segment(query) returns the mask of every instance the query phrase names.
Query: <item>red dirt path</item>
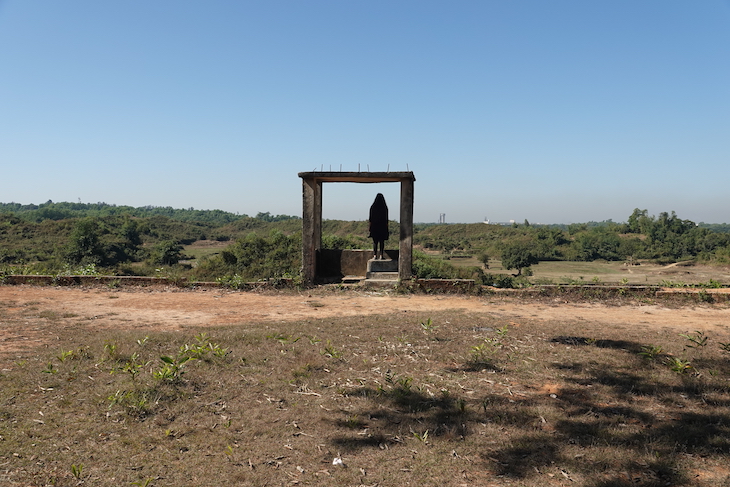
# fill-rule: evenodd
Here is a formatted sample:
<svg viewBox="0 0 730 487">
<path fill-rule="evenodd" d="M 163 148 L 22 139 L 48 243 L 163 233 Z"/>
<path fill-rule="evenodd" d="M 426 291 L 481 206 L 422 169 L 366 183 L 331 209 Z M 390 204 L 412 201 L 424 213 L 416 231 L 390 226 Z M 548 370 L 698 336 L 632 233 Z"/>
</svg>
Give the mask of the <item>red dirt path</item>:
<svg viewBox="0 0 730 487">
<path fill-rule="evenodd" d="M 374 292 L 314 290 L 310 292 L 234 292 L 215 289 L 184 291 L 173 289 L 116 289 L 21 286 L 0 286 L 0 361 L 5 361 L 15 353 L 47 345 L 61 332 L 76 333 L 85 329 L 181 330 L 188 327 L 240 324 L 255 321 L 282 322 L 336 316 L 366 315 L 386 312 L 417 312 L 426 315 L 437 311 L 460 310 L 478 314 L 483 313 L 508 320 L 585 321 L 595 323 L 596 327 L 627 325 L 650 327 L 668 327 L 680 333 L 698 330 L 711 331 L 726 337 L 730 332 L 730 308 L 726 304 L 671 308 L 659 304 L 614 306 L 593 303 L 535 302 L 512 297 L 492 296 L 482 297 L 447 295 L 395 295 L 384 292 Z"/>
</svg>

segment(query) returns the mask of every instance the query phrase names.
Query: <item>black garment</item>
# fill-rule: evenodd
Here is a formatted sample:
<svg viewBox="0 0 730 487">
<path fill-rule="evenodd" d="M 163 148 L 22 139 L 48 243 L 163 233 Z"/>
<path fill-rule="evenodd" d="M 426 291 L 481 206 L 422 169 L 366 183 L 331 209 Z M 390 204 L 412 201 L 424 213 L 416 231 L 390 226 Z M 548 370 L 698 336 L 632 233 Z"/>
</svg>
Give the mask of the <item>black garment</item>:
<svg viewBox="0 0 730 487">
<path fill-rule="evenodd" d="M 369 235 L 375 243 L 383 242 L 389 238 L 388 221 L 388 208 L 383 195 L 379 192 L 370 208 L 369 219 Z"/>
</svg>

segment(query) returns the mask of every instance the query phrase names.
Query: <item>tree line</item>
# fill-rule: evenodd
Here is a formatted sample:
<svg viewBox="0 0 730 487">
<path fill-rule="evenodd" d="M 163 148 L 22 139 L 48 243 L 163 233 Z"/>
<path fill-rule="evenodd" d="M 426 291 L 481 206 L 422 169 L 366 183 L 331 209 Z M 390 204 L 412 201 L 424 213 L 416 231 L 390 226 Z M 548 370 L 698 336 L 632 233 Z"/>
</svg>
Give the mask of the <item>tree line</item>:
<svg viewBox="0 0 730 487">
<path fill-rule="evenodd" d="M 259 213 L 254 217 L 210 210 L 115 206 L 106 204 L 56 203 L 50 201 L 41 205 L 0 204 L 0 265 L 11 266 L 16 270 L 52 273 L 69 266 L 95 266 L 119 274 L 149 275 L 161 266 L 175 266 L 192 278 L 210 279 L 225 275 L 253 279 L 298 274 L 301 263 L 301 221 L 299 217 Z M 538 262 L 549 260 L 584 261 L 604 260 L 633 262 L 647 259 L 662 263 L 684 260 L 730 265 L 730 235 L 727 224 L 697 224 L 666 211 L 654 217 L 637 207 L 623 224 L 610 221 L 560 225 L 533 225 L 528 222 L 506 226 L 482 224 L 417 224 L 414 228 L 414 272 L 420 277 L 472 277 L 485 274 L 476 269 L 466 270 L 448 265 L 449 257 L 468 254 L 475 255 L 486 265 L 490 258 L 501 260 L 502 267 L 522 272 Z M 365 221 L 325 220 L 322 226 L 324 248 L 371 248 Z M 184 246 L 199 240 L 228 242 L 226 249 L 196 263 L 195 268 L 185 266 Z M 391 247 L 398 234 L 398 222 L 391 222 Z M 438 251 L 441 257 L 436 257 L 427 251 Z"/>
<path fill-rule="evenodd" d="M 32 204 L 24 205 L 17 203 L 0 203 L 0 213 L 11 213 L 24 220 L 38 223 L 48 219 L 56 221 L 65 219 L 91 217 L 128 216 L 139 218 L 148 218 L 158 216 L 166 217 L 176 221 L 209 223 L 216 225 L 224 225 L 240 220 L 250 218 L 245 214 L 240 214 L 217 210 L 178 209 L 170 207 L 146 206 L 141 207 L 121 206 L 101 202 L 92 203 L 54 202 L 50 200 L 38 205 Z M 282 215 L 273 215 L 268 212 L 260 212 L 252 218 L 267 222 L 275 222 L 301 218 L 296 216 Z"/>
<path fill-rule="evenodd" d="M 652 260 L 662 264 L 686 260 L 694 260 L 705 263 L 730 264 L 730 233 L 724 232 L 724 224 L 715 228 L 679 218 L 675 212 L 663 212 L 656 216 L 650 216 L 647 211 L 636 208 L 625 223 L 611 222 L 573 224 L 564 226 L 548 225 L 515 224 L 508 226 L 477 224 L 440 225 L 429 229 L 423 228 L 414 234 L 414 242 L 424 248 L 438 250 L 447 254 L 475 253 L 485 262 L 490 256 L 501 260 L 504 268 L 520 270 L 541 261 L 559 260 L 572 261 L 593 261 L 597 260 L 620 261 Z"/>
</svg>

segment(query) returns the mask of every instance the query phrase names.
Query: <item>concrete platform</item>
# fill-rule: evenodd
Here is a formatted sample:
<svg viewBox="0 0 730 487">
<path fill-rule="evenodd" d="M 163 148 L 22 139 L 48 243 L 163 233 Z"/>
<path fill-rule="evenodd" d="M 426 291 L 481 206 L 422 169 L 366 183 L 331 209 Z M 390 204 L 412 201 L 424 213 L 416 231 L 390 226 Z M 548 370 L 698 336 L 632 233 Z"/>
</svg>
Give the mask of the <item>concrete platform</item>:
<svg viewBox="0 0 730 487">
<path fill-rule="evenodd" d="M 366 281 L 385 281 L 389 282 L 393 281 L 397 281 L 399 276 L 398 271 L 398 260 L 392 259 L 370 259 L 367 264 Z"/>
</svg>

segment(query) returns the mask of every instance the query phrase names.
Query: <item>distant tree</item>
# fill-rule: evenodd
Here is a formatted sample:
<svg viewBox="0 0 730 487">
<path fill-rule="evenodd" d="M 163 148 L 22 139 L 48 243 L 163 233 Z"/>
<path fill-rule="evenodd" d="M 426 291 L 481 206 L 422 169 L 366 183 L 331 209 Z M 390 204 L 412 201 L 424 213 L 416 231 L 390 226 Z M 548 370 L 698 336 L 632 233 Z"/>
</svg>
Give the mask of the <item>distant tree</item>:
<svg viewBox="0 0 730 487">
<path fill-rule="evenodd" d="M 517 269 L 517 275 L 521 275 L 523 269 L 539 262 L 538 258 L 527 244 L 521 243 L 508 244 L 502 251 L 501 258 L 502 267 L 506 269 Z"/>
<path fill-rule="evenodd" d="M 120 233 L 122 238 L 126 240 L 131 247 L 135 247 L 141 245 L 142 241 L 140 235 L 139 229 L 136 221 L 129 218 L 126 218 L 121 228 Z"/>
<path fill-rule="evenodd" d="M 100 241 L 98 224 L 93 220 L 88 218 L 79 220 L 70 236 L 66 254 L 67 260 L 73 264 L 104 264 L 106 259 L 105 251 L 103 246 Z"/>
<path fill-rule="evenodd" d="M 162 240 L 153 247 L 150 257 L 154 264 L 169 265 L 173 265 L 178 263 L 182 256 L 182 246 L 176 242 L 171 240 Z"/>
</svg>

